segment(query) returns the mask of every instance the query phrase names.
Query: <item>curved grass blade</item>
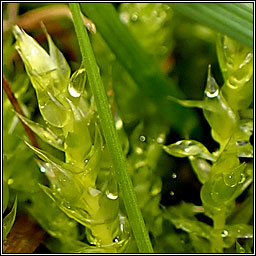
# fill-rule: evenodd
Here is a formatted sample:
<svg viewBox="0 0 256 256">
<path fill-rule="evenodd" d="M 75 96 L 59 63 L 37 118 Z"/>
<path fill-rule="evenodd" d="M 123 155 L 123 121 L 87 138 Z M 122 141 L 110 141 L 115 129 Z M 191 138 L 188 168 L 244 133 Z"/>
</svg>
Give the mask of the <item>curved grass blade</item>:
<svg viewBox="0 0 256 256">
<path fill-rule="evenodd" d="M 14 204 L 11 211 L 3 220 L 3 241 L 6 238 L 12 227 L 14 223 L 16 215 L 17 207 L 17 195 L 14 202 Z"/>
</svg>

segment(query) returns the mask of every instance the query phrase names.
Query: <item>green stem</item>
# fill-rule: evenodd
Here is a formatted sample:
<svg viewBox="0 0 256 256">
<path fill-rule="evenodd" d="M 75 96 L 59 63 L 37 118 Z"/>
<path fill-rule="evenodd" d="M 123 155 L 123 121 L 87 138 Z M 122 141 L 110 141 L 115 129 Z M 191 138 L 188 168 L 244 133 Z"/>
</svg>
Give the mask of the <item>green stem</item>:
<svg viewBox="0 0 256 256">
<path fill-rule="evenodd" d="M 213 218 L 214 226 L 211 243 L 212 243 L 212 252 L 215 253 L 223 253 L 224 243 L 222 235 L 223 230 L 224 231 L 226 217 L 224 209 L 222 212 L 218 213 L 215 214 Z"/>
<path fill-rule="evenodd" d="M 139 208 L 131 180 L 128 174 L 127 165 L 122 150 L 115 127 L 113 118 L 110 110 L 109 105 L 103 84 L 99 73 L 99 69 L 96 62 L 85 26 L 81 17 L 80 7 L 78 3 L 70 3 L 70 8 L 73 16 L 73 20 L 82 56 L 82 63 L 86 66 L 89 83 L 94 96 L 101 124 L 106 141 L 112 160 L 117 180 L 124 199 L 124 203 L 128 216 L 137 244 L 138 248 L 141 253 L 152 253 L 153 251 L 151 243 L 144 222 L 141 212 Z"/>
</svg>

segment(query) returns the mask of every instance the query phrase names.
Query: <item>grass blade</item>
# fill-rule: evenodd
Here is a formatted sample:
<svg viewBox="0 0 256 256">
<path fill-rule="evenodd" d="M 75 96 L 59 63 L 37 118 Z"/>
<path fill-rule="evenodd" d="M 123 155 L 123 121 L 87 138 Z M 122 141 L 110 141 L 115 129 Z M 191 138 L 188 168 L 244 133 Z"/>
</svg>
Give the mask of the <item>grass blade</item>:
<svg viewBox="0 0 256 256">
<path fill-rule="evenodd" d="M 89 81 L 95 100 L 103 131 L 110 154 L 112 158 L 113 164 L 119 184 L 123 197 L 125 206 L 128 216 L 137 244 L 138 248 L 141 253 L 152 253 L 153 251 L 152 247 L 144 222 L 142 215 L 138 206 L 131 180 L 128 174 L 126 162 L 125 160 L 114 124 L 114 120 L 110 111 L 109 105 L 103 84 L 99 72 L 89 39 L 88 35 L 81 17 L 80 8 L 78 3 L 70 3 L 70 8 L 73 16 L 73 20 L 82 56 L 83 63 L 86 67 Z"/>
<path fill-rule="evenodd" d="M 234 39 L 239 41 L 247 46 L 252 47 L 253 45 L 253 8 L 245 4 L 229 3 L 170 3 L 171 7 L 176 10 L 192 19 L 221 33 L 229 36 Z"/>
</svg>

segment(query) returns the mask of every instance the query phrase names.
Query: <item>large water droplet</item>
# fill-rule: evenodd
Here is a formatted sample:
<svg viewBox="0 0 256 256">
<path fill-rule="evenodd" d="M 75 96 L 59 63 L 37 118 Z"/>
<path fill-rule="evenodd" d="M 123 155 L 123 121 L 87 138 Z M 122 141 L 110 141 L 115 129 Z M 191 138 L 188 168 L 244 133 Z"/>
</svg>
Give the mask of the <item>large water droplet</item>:
<svg viewBox="0 0 256 256">
<path fill-rule="evenodd" d="M 84 90 L 86 79 L 86 72 L 85 68 L 81 68 L 74 72 L 74 73 L 71 77 L 69 83 L 68 90 L 71 96 L 74 97 L 80 97 Z"/>
<path fill-rule="evenodd" d="M 210 98 L 214 98 L 218 96 L 219 94 L 219 87 L 216 82 L 214 78 L 212 77 L 210 69 L 210 65 L 209 67 L 208 72 L 207 84 L 206 86 L 205 93 L 206 97 Z"/>
<path fill-rule="evenodd" d="M 108 189 L 106 192 L 107 199 L 108 198 L 112 200 L 116 200 L 118 198 L 118 194 L 117 193 L 115 194 L 116 193 L 111 193 Z"/>
</svg>

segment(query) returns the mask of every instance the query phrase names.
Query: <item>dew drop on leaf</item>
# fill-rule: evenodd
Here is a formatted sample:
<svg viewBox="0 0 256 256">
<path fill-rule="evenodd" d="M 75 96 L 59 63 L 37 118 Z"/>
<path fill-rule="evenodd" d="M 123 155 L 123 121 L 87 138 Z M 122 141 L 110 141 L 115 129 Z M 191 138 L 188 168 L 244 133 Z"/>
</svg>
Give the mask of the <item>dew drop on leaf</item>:
<svg viewBox="0 0 256 256">
<path fill-rule="evenodd" d="M 139 139 L 141 142 L 145 142 L 146 141 L 146 137 L 142 135 L 139 137 Z"/>
<path fill-rule="evenodd" d="M 118 198 L 118 194 L 116 193 L 111 193 L 108 189 L 106 192 L 107 199 L 108 198 L 112 200 L 116 200 Z"/>
<path fill-rule="evenodd" d="M 86 73 L 85 68 L 80 68 L 71 76 L 68 87 L 68 90 L 71 96 L 76 98 L 81 96 L 82 92 L 83 93 L 86 80 Z"/>
<path fill-rule="evenodd" d="M 123 127 L 123 123 L 121 119 L 120 118 L 116 121 L 115 125 L 117 130 L 119 130 Z"/>
<path fill-rule="evenodd" d="M 212 77 L 211 72 L 211 67 L 209 64 L 208 73 L 207 83 L 206 87 L 205 92 L 206 97 L 210 98 L 214 98 L 218 96 L 219 94 L 219 87 L 216 82 L 214 78 Z"/>
<path fill-rule="evenodd" d="M 224 230 L 221 234 L 222 237 L 227 237 L 229 234 L 227 230 Z"/>
<path fill-rule="evenodd" d="M 143 154 L 143 150 L 139 147 L 137 147 L 135 151 L 138 155 L 139 155 Z"/>
</svg>

